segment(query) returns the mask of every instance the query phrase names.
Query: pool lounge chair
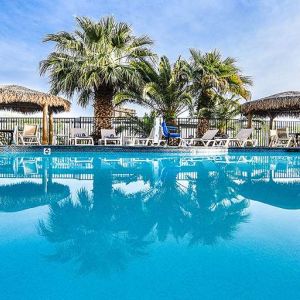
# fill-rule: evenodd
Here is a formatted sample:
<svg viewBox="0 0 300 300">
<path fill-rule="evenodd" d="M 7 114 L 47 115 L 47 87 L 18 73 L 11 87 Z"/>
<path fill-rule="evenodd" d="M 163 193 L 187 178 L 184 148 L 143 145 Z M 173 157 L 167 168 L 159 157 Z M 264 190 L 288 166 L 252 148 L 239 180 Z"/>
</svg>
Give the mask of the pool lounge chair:
<svg viewBox="0 0 300 300">
<path fill-rule="evenodd" d="M 151 146 L 165 146 L 166 144 L 166 140 L 162 139 L 162 134 L 161 119 L 160 117 L 156 117 L 155 120 L 154 127 L 152 128 L 150 133 L 148 137 L 134 137 L 133 139 L 133 143 L 134 145 Z"/>
<path fill-rule="evenodd" d="M 31 125 L 25 124 L 22 132 L 18 132 L 18 139 L 22 145 L 40 145 L 39 133 L 38 132 L 38 125 Z"/>
<path fill-rule="evenodd" d="M 181 144 L 181 140 L 182 140 L 180 133 L 178 132 L 177 131 L 178 128 L 175 126 L 168 126 L 164 120 L 161 125 L 163 137 L 167 140 L 167 144 L 169 144 L 170 137 L 171 138 L 178 139 L 180 140 L 179 145 Z"/>
<path fill-rule="evenodd" d="M 87 131 L 83 128 L 71 128 L 70 130 L 69 145 L 81 146 L 85 146 L 94 145 L 94 141 L 92 137 L 88 135 Z"/>
<path fill-rule="evenodd" d="M 296 141 L 295 137 L 290 135 L 289 133 L 289 129 L 287 128 L 280 128 L 276 129 L 276 135 L 274 131 L 270 132 L 270 137 L 272 133 L 273 135 L 273 137 L 271 137 L 270 147 L 291 147 L 295 145 L 296 145 Z"/>
<path fill-rule="evenodd" d="M 101 139 L 99 139 L 99 145 L 122 145 L 122 138 L 117 136 L 115 129 L 101 129 Z"/>
<path fill-rule="evenodd" d="M 269 147 L 274 147 L 276 143 L 277 139 L 277 130 L 272 130 L 271 128 L 269 138 Z"/>
<path fill-rule="evenodd" d="M 186 138 L 181 138 L 181 145 L 184 146 L 195 146 L 198 144 L 201 146 L 207 147 L 210 146 L 214 146 L 215 144 L 215 137 L 218 132 L 218 129 L 208 129 L 201 138 L 190 138 L 184 139 Z"/>
<path fill-rule="evenodd" d="M 153 127 L 148 137 L 142 137 L 134 138 L 134 145 L 151 146 L 165 146 L 167 141 L 162 139 L 161 128 L 158 129 L 158 132 L 157 137 L 155 133 L 157 128 Z"/>
<path fill-rule="evenodd" d="M 252 139 L 251 136 L 253 132 L 253 130 L 252 128 L 249 128 L 245 129 L 241 129 L 238 133 L 235 138 L 221 139 L 215 139 L 215 146 L 221 146 L 227 148 L 230 146 L 244 147 L 248 145 L 250 145 L 254 147 L 257 145 L 257 141 L 256 139 Z"/>
</svg>

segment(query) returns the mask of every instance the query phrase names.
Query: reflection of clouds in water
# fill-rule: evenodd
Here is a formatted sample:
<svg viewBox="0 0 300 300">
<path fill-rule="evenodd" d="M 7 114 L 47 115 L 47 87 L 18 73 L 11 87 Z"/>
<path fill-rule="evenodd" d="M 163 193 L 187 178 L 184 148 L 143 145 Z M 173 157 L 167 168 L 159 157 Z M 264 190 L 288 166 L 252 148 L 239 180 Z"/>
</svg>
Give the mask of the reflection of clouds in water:
<svg viewBox="0 0 300 300">
<path fill-rule="evenodd" d="M 55 182 L 62 183 L 64 183 L 68 185 L 70 189 L 70 193 L 72 201 L 74 201 L 75 204 L 77 200 L 77 194 L 80 189 L 84 188 L 90 192 L 92 191 L 93 187 L 93 183 L 91 180 L 87 180 L 69 179 L 68 180 L 62 179 L 56 179 Z"/>
<path fill-rule="evenodd" d="M 145 192 L 149 190 L 150 188 L 150 183 L 146 183 L 142 180 L 138 180 L 133 182 L 128 183 L 124 183 L 124 182 L 113 184 L 113 189 L 117 190 L 121 192 L 125 195 L 129 195 L 141 192 Z"/>
</svg>

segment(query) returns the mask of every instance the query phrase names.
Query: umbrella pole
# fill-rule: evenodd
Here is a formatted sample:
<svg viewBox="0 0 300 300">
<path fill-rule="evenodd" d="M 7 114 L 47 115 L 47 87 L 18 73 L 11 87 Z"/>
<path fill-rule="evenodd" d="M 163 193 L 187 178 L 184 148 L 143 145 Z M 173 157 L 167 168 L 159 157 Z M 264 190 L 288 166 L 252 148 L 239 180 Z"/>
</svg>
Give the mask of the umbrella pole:
<svg viewBox="0 0 300 300">
<path fill-rule="evenodd" d="M 48 177 L 47 164 L 46 160 L 43 159 L 43 166 L 42 181 L 43 188 L 44 194 L 47 194 L 48 190 Z"/>
<path fill-rule="evenodd" d="M 252 114 L 248 114 L 247 117 L 247 128 L 252 128 L 252 121 L 253 115 Z"/>
<path fill-rule="evenodd" d="M 274 121 L 274 116 L 270 116 L 269 127 L 271 131 L 273 129 Z"/>
<path fill-rule="evenodd" d="M 48 125 L 47 121 L 48 111 L 48 105 L 45 105 L 43 108 L 43 113 L 42 130 L 42 143 L 43 145 L 47 145 L 48 143 Z"/>
<path fill-rule="evenodd" d="M 53 136 L 54 124 L 53 115 L 53 111 L 50 110 L 49 113 L 49 145 L 52 145 L 53 143 Z"/>
</svg>

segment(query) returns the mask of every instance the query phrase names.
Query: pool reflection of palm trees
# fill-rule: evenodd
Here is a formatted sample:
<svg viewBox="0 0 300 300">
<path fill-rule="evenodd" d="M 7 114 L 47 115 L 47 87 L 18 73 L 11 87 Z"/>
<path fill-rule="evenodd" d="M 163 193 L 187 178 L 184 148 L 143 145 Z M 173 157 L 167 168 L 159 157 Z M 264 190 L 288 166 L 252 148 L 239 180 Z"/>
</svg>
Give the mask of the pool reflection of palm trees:
<svg viewBox="0 0 300 300">
<path fill-rule="evenodd" d="M 85 189 L 78 192 L 78 200 L 76 204 L 69 200 L 60 204 L 52 204 L 47 223 L 41 220 L 39 226 L 40 233 L 57 246 L 55 254 L 49 256 L 49 259 L 60 262 L 75 261 L 79 264 L 79 273 L 82 274 L 93 272 L 99 272 L 108 273 L 113 270 L 120 270 L 124 268 L 131 257 L 142 255 L 144 254 L 147 243 L 130 234 L 120 223 L 118 218 L 112 213 L 104 210 L 101 215 L 98 210 L 93 209 L 94 200 Z"/>
<path fill-rule="evenodd" d="M 132 164 L 128 164 L 127 173 L 125 167 L 105 169 L 104 165 L 95 166 L 93 193 L 89 193 L 85 190 L 79 190 L 77 202 L 71 200 L 52 204 L 48 221 L 40 221 L 40 233 L 57 246 L 56 251 L 50 258 L 57 261 L 75 261 L 79 263 L 79 273 L 98 272 L 123 269 L 131 259 L 150 253 L 151 245 L 157 241 L 166 241 L 170 238 L 190 244 L 214 244 L 220 239 L 232 238 L 239 224 L 248 220 L 245 211 L 248 205 L 248 201 L 240 197 L 229 187 L 227 193 L 214 191 L 222 189 L 224 177 L 220 176 L 212 176 L 204 164 L 199 163 L 194 169 L 181 167 L 178 160 L 171 161 L 160 161 L 159 179 L 154 181 L 148 173 L 144 178 L 142 172 L 136 175 L 148 185 L 148 189 L 142 189 L 134 192 L 115 188 L 117 182 L 124 180 L 126 174 L 133 173 Z"/>
<path fill-rule="evenodd" d="M 164 240 L 170 232 L 177 239 L 181 237 L 188 237 L 189 243 L 213 244 L 217 242 L 219 238 L 225 239 L 229 239 L 233 237 L 233 233 L 237 230 L 239 224 L 248 221 L 248 215 L 245 211 L 249 204 L 247 200 L 236 193 L 231 184 L 225 182 L 226 178 L 224 174 L 213 161 L 207 160 L 203 160 L 198 162 L 191 167 L 174 167 L 170 169 L 167 167 L 162 173 L 160 184 L 157 192 L 158 196 L 153 199 L 149 204 L 152 208 L 152 216 L 157 217 L 158 237 Z"/>
<path fill-rule="evenodd" d="M 198 164 L 198 169 L 199 171 L 195 180 L 194 189 L 193 218 L 191 220 L 192 224 L 191 226 L 192 230 L 190 243 L 215 244 L 220 239 L 232 239 L 234 234 L 238 229 L 239 224 L 249 221 L 249 216 L 245 209 L 249 206 L 249 201 L 237 193 L 233 186 L 233 184 L 226 179 L 226 173 L 224 173 L 214 161 L 204 160 Z"/>
</svg>

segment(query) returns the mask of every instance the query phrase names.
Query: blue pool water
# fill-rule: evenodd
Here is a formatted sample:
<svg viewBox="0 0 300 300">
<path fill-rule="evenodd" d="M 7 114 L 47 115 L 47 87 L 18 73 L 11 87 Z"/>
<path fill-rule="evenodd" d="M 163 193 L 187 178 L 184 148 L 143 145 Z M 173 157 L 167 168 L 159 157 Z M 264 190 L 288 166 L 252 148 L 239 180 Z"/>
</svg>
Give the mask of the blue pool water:
<svg viewBox="0 0 300 300">
<path fill-rule="evenodd" d="M 300 299 L 300 155 L 283 153 L 245 153 L 214 156 L 199 156 L 183 154 L 153 153 L 94 153 L 65 153 L 49 156 L 39 156 L 33 153 L 9 155 L 0 154 L 0 299 L 272 299 Z"/>
</svg>

